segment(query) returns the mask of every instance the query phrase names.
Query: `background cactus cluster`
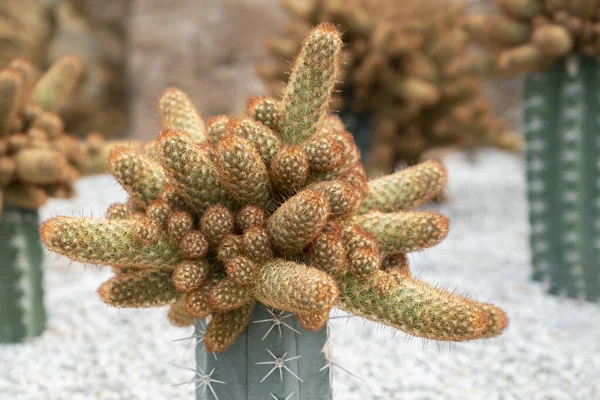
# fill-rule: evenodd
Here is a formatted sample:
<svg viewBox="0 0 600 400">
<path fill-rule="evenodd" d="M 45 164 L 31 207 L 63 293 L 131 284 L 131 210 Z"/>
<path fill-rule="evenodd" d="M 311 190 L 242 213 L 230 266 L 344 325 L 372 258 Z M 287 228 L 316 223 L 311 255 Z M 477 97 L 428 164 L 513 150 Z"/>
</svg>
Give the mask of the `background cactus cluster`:
<svg viewBox="0 0 600 400">
<path fill-rule="evenodd" d="M 262 97 L 251 99 L 244 117 L 216 116 L 205 124 L 187 96 L 177 89 L 167 89 L 159 100 L 162 129 L 154 147 L 142 152 L 122 147 L 113 149 L 109 163 L 110 171 L 131 197 L 127 204 L 112 204 L 103 219 L 56 217 L 44 223 L 40 234 L 47 247 L 76 261 L 110 265 L 116 274 L 98 289 L 102 301 L 117 307 L 152 307 L 170 305 L 168 317 L 176 325 L 186 326 L 201 318 L 213 315 L 203 340 L 208 350 L 220 353 L 232 344 L 245 330 L 256 302 L 295 314 L 304 328 L 318 331 L 326 325 L 330 309 L 335 306 L 415 335 L 434 339 L 459 341 L 498 335 L 505 327 L 508 321 L 502 310 L 429 285 L 411 276 L 405 254 L 435 245 L 447 235 L 448 221 L 438 213 L 410 211 L 439 193 L 447 181 L 443 166 L 431 161 L 367 183 L 359 151 L 338 117 L 326 115 L 334 86 L 342 44 L 340 35 L 332 25 L 322 24 L 308 34 L 281 100 Z"/>
<path fill-rule="evenodd" d="M 128 7 L 124 1 L 119 22 L 107 18 L 100 2 L 98 7 L 88 0 L 3 0 L 0 4 L 0 68 L 5 67 L 15 58 L 24 58 L 40 69 L 45 69 L 65 55 L 74 55 L 80 58 L 85 67 L 82 73 L 80 84 L 76 87 L 69 102 L 62 107 L 60 114 L 69 132 L 83 137 L 92 130 L 100 130 L 107 136 L 115 136 L 123 133 L 126 125 L 128 95 L 125 80 L 126 40 L 125 17 Z"/>
<path fill-rule="evenodd" d="M 36 69 L 25 59 L 14 59 L 7 68 L 0 70 L 0 201 L 21 208 L 36 209 L 46 202 L 49 197 L 66 198 L 73 196 L 73 182 L 80 177 L 88 162 L 88 152 L 78 139 L 65 133 L 62 119 L 56 113 L 69 97 L 81 74 L 81 63 L 77 58 L 68 56 L 59 60 L 38 79 Z"/>
<path fill-rule="evenodd" d="M 288 76 L 289 62 L 297 52 L 307 31 L 313 26 L 324 21 L 336 24 L 343 33 L 345 48 L 338 88 L 343 90 L 332 107 L 342 111 L 343 117 L 350 108 L 354 113 L 366 112 L 373 120 L 373 126 L 370 151 L 367 160 L 368 171 L 377 174 L 392 171 L 399 161 L 415 163 L 426 150 L 442 146 L 459 145 L 489 144 L 509 149 L 520 149 L 521 139 L 509 132 L 507 123 L 494 117 L 490 103 L 481 93 L 481 82 L 473 75 L 453 73 L 448 67 L 455 61 L 467 56 L 467 38 L 461 24 L 465 16 L 465 3 L 434 0 L 404 2 L 400 8 L 394 0 L 354 0 L 350 2 L 335 0 L 312 0 L 303 2 L 283 1 L 292 18 L 284 37 L 269 37 L 266 44 L 273 58 L 271 62 L 258 66 L 258 73 L 266 82 L 273 93 L 280 92 Z"/>
<path fill-rule="evenodd" d="M 467 31 L 474 40 L 482 42 L 491 49 L 491 53 L 478 55 L 475 65 L 479 65 L 480 71 L 489 74 L 509 74 L 539 71 L 547 68 L 560 59 L 574 52 L 587 56 L 598 57 L 600 53 L 600 24 L 597 1 L 584 0 L 578 1 L 560 0 L 495 0 L 501 11 L 500 15 L 471 15 L 465 26 Z M 459 68 L 465 71 L 472 68 L 462 64 Z"/>
</svg>

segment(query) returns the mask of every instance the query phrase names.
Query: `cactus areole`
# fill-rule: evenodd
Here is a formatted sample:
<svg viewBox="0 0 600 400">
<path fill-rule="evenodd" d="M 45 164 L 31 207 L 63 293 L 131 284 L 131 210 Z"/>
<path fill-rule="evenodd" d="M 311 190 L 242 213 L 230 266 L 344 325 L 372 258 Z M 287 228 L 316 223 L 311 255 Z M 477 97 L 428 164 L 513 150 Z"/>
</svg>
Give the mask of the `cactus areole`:
<svg viewBox="0 0 600 400">
<path fill-rule="evenodd" d="M 446 182 L 445 169 L 436 162 L 427 162 L 367 183 L 355 141 L 338 118 L 327 113 L 337 74 L 341 44 L 340 34 L 332 25 L 324 24 L 313 29 L 306 38 L 281 101 L 262 97 L 251 99 L 244 117 L 216 116 L 205 124 L 185 93 L 173 88 L 165 90 L 159 102 L 162 129 L 154 147 L 143 153 L 124 148 L 113 149 L 109 163 L 110 171 L 132 198 L 125 204 L 112 204 L 104 219 L 55 217 L 42 224 L 41 237 L 48 248 L 77 261 L 110 265 L 115 273 L 98 291 L 103 301 L 116 307 L 147 307 L 170 306 L 168 317 L 177 326 L 188 326 L 211 315 L 203 340 L 206 351 L 217 353 L 243 345 L 237 341 L 245 333 L 244 343 L 258 336 L 255 330 L 247 330 L 255 309 L 287 313 L 295 316 L 289 325 L 321 336 L 326 328 L 329 312 L 334 306 L 414 335 L 436 340 L 461 341 L 497 336 L 509 322 L 501 309 L 433 287 L 411 275 L 405 254 L 438 244 L 448 233 L 448 220 L 435 212 L 409 211 L 439 194 Z M 276 366 L 274 383 L 287 384 L 290 372 L 281 364 L 310 362 L 296 358 L 282 345 L 261 355 L 263 362 Z M 203 382 L 215 383 L 202 391 L 217 399 L 226 379 L 217 377 L 219 361 L 214 368 L 203 371 Z M 301 367 L 290 369 L 299 378 L 290 377 L 300 388 L 311 385 Z M 248 375 L 247 387 L 261 385 L 258 375 Z M 330 390 L 323 390 L 324 395 L 303 398 L 331 398 Z M 235 367 L 247 370 L 247 362 L 239 360 Z M 315 339 L 316 353 L 320 352 L 323 342 Z"/>
</svg>

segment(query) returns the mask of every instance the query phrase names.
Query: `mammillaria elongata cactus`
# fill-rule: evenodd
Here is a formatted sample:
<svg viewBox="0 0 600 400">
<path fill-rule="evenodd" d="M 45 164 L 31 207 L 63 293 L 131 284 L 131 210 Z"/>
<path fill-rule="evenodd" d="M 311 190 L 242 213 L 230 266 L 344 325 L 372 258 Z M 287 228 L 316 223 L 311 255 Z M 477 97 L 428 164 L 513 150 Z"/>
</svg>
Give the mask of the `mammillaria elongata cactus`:
<svg viewBox="0 0 600 400">
<path fill-rule="evenodd" d="M 552 293 L 593 301 L 600 301 L 600 143 L 598 139 L 600 103 L 600 65 L 596 60 L 600 53 L 600 6 L 599 2 L 581 1 L 503 0 L 497 2 L 504 14 L 497 16 L 474 16 L 468 25 L 475 36 L 495 45 L 490 52 L 481 57 L 487 57 L 490 67 L 487 72 L 509 74 L 528 73 L 525 82 L 523 105 L 527 146 L 526 150 L 532 258 L 534 279 L 547 282 Z"/>
<path fill-rule="evenodd" d="M 207 352 L 221 353 L 216 360 L 199 355 L 199 398 L 229 398 L 234 392 L 238 399 L 280 398 L 331 399 L 328 372 L 317 367 L 326 363 L 322 351 L 329 311 L 335 306 L 417 336 L 439 340 L 463 341 L 500 335 L 508 321 L 502 310 L 429 285 L 411 276 L 405 254 L 435 245 L 447 235 L 448 221 L 438 213 L 410 211 L 438 194 L 447 182 L 444 167 L 432 161 L 368 182 L 352 137 L 337 117 L 326 115 L 338 68 L 341 45 L 340 35 L 334 27 L 325 23 L 312 30 L 306 38 L 281 101 L 262 97 L 252 99 L 243 118 L 217 116 L 204 123 L 186 95 L 176 89 L 167 89 L 158 102 L 162 128 L 153 151 L 144 154 L 126 149 L 113 149 L 109 170 L 132 197 L 126 204 L 113 204 L 104 219 L 56 217 L 42 224 L 41 235 L 48 248 L 77 261 L 110 265 L 116 274 L 97 290 L 103 301 L 117 307 L 153 307 L 170 305 L 168 316 L 175 325 L 188 326 L 196 320 L 212 316 L 202 339 Z M 287 324 L 280 332 L 266 334 L 269 327 L 257 322 L 267 319 L 283 321 Z"/>
<path fill-rule="evenodd" d="M 292 18 L 285 37 L 268 37 L 267 47 L 273 58 L 269 63 L 259 65 L 258 71 L 273 93 L 279 93 L 288 77 L 289 62 L 300 47 L 304 34 L 313 26 L 323 22 L 329 22 L 340 26 L 346 46 L 343 55 L 341 82 L 337 83 L 342 95 L 336 97 L 334 108 L 340 110 L 342 119 L 359 144 L 370 142 L 366 165 L 369 175 L 378 176 L 393 170 L 399 162 L 413 164 L 419 161 L 423 153 L 433 148 L 451 146 L 492 145 L 513 150 L 521 148 L 521 139 L 510 132 L 505 121 L 501 121 L 493 115 L 489 101 L 483 96 L 479 79 L 471 74 L 454 74 L 447 68 L 453 61 L 465 58 L 467 54 L 467 39 L 460 25 L 464 17 L 465 3 L 440 0 L 407 0 L 399 8 L 396 0 L 309 0 L 304 2 L 282 1 Z M 366 124 L 365 118 L 372 120 Z"/>
<path fill-rule="evenodd" d="M 62 121 L 55 113 L 67 99 L 79 77 L 81 66 L 77 58 L 65 57 L 59 61 L 37 80 L 37 72 L 30 63 L 22 59 L 13 60 L 7 68 L 0 70 L 0 270 L 2 290 L 2 300 L 0 304 L 0 342 L 17 341 L 39 334 L 45 325 L 45 313 L 43 305 L 41 261 L 42 257 L 42 248 L 37 231 L 38 219 L 37 209 L 51 197 L 67 198 L 73 195 L 73 184 L 86 166 L 88 156 L 78 140 L 64 133 Z"/>
</svg>

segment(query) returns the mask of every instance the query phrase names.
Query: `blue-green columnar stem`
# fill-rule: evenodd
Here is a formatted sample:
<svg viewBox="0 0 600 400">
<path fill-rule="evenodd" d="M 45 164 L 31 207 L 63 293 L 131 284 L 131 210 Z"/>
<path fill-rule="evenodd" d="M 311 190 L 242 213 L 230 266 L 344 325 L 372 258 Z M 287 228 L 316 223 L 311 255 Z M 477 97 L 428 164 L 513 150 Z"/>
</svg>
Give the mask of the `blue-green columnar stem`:
<svg viewBox="0 0 600 400">
<path fill-rule="evenodd" d="M 356 112 L 351 109 L 351 107 L 345 107 L 339 114 L 340 118 L 346 127 L 348 131 L 352 133 L 355 142 L 361 153 L 361 162 L 365 162 L 369 154 L 370 147 L 371 147 L 373 123 L 372 113 L 368 112 Z"/>
<path fill-rule="evenodd" d="M 549 283 L 551 293 L 592 301 L 600 301 L 600 63 L 590 58 L 577 56 L 558 63 L 550 69 L 527 78 L 524 90 L 525 119 L 527 148 L 526 152 L 532 259 L 534 271 L 533 279 Z"/>
<path fill-rule="evenodd" d="M 13 343 L 37 336 L 44 330 L 46 323 L 46 314 L 43 301 L 43 277 L 42 268 L 43 250 L 40 240 L 38 230 L 39 221 L 38 212 L 5 206 L 3 213 L 0 217 L 0 343 Z"/>
<path fill-rule="evenodd" d="M 197 400 L 276 400 L 330 400 L 332 396 L 330 372 L 324 350 L 327 345 L 327 328 L 315 333 L 302 328 L 296 318 L 287 313 L 280 313 L 258 304 L 252 316 L 252 321 L 245 332 L 223 353 L 216 355 L 206 352 L 202 344 L 197 345 L 196 356 L 198 377 Z M 198 321 L 197 330 L 203 331 L 203 323 Z M 210 381 L 210 386 L 202 382 Z"/>
</svg>

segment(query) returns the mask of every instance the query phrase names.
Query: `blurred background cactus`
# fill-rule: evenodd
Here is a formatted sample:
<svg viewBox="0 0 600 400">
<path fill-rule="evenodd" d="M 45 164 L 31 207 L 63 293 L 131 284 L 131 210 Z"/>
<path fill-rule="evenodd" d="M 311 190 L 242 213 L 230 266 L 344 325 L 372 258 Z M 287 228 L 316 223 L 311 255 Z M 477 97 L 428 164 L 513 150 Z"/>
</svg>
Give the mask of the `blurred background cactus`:
<svg viewBox="0 0 600 400">
<path fill-rule="evenodd" d="M 448 220 L 436 212 L 412 211 L 443 191 L 446 181 L 445 169 L 437 162 L 429 162 L 368 182 L 355 143 L 338 117 L 327 115 L 336 79 L 342 43 L 340 33 L 331 24 L 322 24 L 308 33 L 280 101 L 265 97 L 252 98 L 243 117 L 216 116 L 205 123 L 186 94 L 178 89 L 168 88 L 158 100 L 162 129 L 154 147 L 141 151 L 114 147 L 108 160 L 111 173 L 131 197 L 126 204 L 112 204 L 103 219 L 56 217 L 45 222 L 40 231 L 47 248 L 77 261 L 110 265 L 115 275 L 97 289 L 101 299 L 114 307 L 156 307 L 169 305 L 168 319 L 177 326 L 189 326 L 210 315 L 206 330 L 197 322 L 197 360 L 196 383 L 198 399 L 226 399 L 289 398 L 290 393 L 301 399 L 331 399 L 330 373 L 327 369 L 326 347 L 329 313 L 333 306 L 417 336 L 442 341 L 463 341 L 500 335 L 509 321 L 501 309 L 434 287 L 412 276 L 405 254 L 430 247 L 444 239 L 448 231 Z"/>
<path fill-rule="evenodd" d="M 0 274 L 1 295 L 0 308 L 0 342 L 14 342 L 40 334 L 45 325 L 45 314 L 43 300 L 41 263 L 43 254 L 38 232 L 38 209 L 46 203 L 49 198 L 71 198 L 74 194 L 74 183 L 80 176 L 105 172 L 107 167 L 107 150 L 115 143 L 105 142 L 100 134 L 92 134 L 87 142 L 82 142 L 79 138 L 65 133 L 64 124 L 58 113 L 74 92 L 82 73 L 82 63 L 76 56 L 63 56 L 38 78 L 38 72 L 32 64 L 23 59 L 15 59 L 0 71 Z"/>
<path fill-rule="evenodd" d="M 546 283 L 551 293 L 592 301 L 600 301 L 600 142 L 597 137 L 600 130 L 600 66 L 596 58 L 600 55 L 600 4 L 591 1 L 497 0 L 501 15 L 478 15 L 470 17 L 466 25 L 472 37 L 487 46 L 487 51 L 474 56 L 483 67 L 480 72 L 485 75 L 513 75 L 526 74 L 523 97 L 524 128 L 527 145 L 526 152 L 532 261 L 534 269 L 533 278 Z"/>
<path fill-rule="evenodd" d="M 302 38 L 311 27 L 326 20 L 339 26 L 346 44 L 338 88 L 344 90 L 336 98 L 333 108 L 341 111 L 341 116 L 360 143 L 368 144 L 367 162 L 368 172 L 375 174 L 388 173 L 400 162 L 412 164 L 418 161 L 427 150 L 451 146 L 491 145 L 516 151 L 522 146 L 520 137 L 511 133 L 507 123 L 496 118 L 489 102 L 482 94 L 480 80 L 472 74 L 457 74 L 447 67 L 454 61 L 463 59 L 467 54 L 467 38 L 461 27 L 465 15 L 465 3 L 442 0 L 408 1 L 399 8 L 394 0 L 355 0 L 348 2 L 336 0 L 282 1 L 292 18 L 285 36 L 267 38 L 266 45 L 273 58 L 270 62 L 259 64 L 257 72 L 267 83 L 272 93 L 280 93 L 288 75 L 290 61 L 301 44 Z"/>
<path fill-rule="evenodd" d="M 37 209 L 51 197 L 67 198 L 73 195 L 73 183 L 79 176 L 87 161 L 87 154 L 77 139 L 64 133 L 62 120 L 55 112 L 66 102 L 81 74 L 81 63 L 76 57 L 66 57 L 59 60 L 38 80 L 35 68 L 27 60 L 17 59 L 10 62 L 6 68 L 0 70 L 0 274 L 1 295 L 0 308 L 0 342 L 15 342 L 40 334 L 44 328 L 46 315 L 43 303 L 42 276 L 41 264 L 43 253 L 37 230 L 39 224 Z"/>
<path fill-rule="evenodd" d="M 0 68 L 5 66 L 13 59 L 19 57 L 26 58 L 38 68 L 45 68 L 67 54 L 78 56 L 85 66 L 80 84 L 72 95 L 70 101 L 61 108 L 60 114 L 68 130 L 82 137 L 92 130 L 100 130 L 107 136 L 123 135 L 127 128 L 128 90 L 125 82 L 126 64 L 125 50 L 126 40 L 126 19 L 129 8 L 129 1 L 119 0 L 110 2 L 89 0 L 3 0 L 0 6 Z"/>
</svg>

